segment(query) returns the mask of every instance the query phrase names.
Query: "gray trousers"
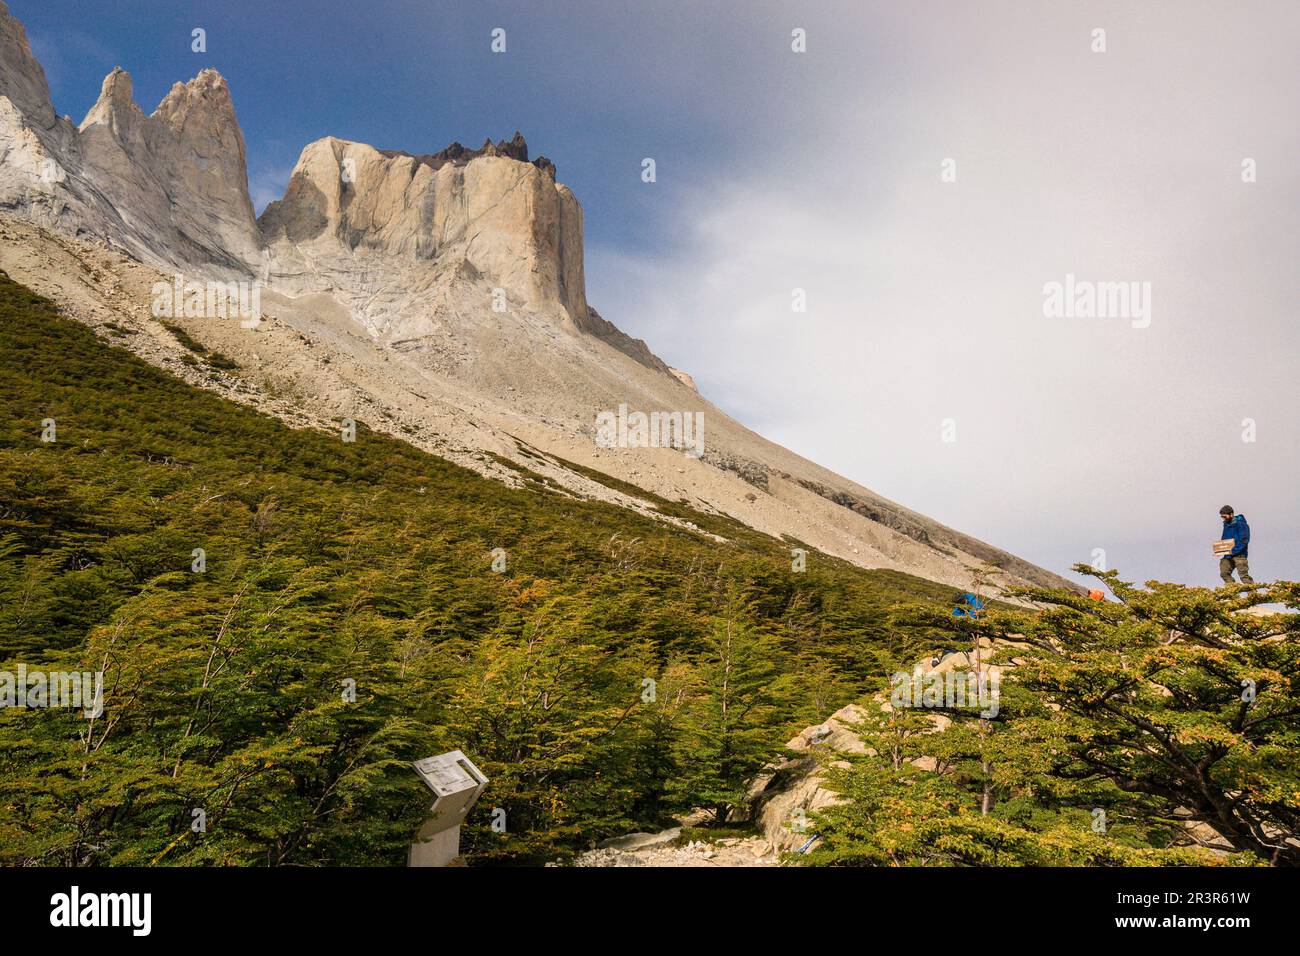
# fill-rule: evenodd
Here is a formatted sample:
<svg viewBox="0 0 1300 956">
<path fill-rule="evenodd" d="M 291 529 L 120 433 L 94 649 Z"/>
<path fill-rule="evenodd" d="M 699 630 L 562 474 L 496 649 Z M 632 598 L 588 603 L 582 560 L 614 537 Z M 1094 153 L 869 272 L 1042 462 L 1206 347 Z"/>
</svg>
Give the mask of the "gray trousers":
<svg viewBox="0 0 1300 956">
<path fill-rule="evenodd" d="M 1225 584 L 1232 584 L 1234 569 L 1238 574 L 1242 583 L 1251 584 L 1253 580 L 1249 573 L 1248 560 L 1246 555 L 1228 556 L 1221 557 L 1220 566 L 1220 575 Z"/>
</svg>

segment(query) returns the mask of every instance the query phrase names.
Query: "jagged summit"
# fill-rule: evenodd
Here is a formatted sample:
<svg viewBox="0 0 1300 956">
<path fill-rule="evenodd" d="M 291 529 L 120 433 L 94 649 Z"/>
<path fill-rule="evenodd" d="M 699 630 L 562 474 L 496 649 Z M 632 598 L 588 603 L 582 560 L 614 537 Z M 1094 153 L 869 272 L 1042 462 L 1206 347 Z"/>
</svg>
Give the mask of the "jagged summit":
<svg viewBox="0 0 1300 956">
<path fill-rule="evenodd" d="M 184 117 L 200 109 L 210 112 L 218 119 L 235 125 L 235 132 L 239 132 L 229 85 L 220 71 L 207 67 L 187 82 L 176 82 L 150 116 L 164 121 L 173 126 L 177 117 Z M 129 114 L 144 115 L 134 100 L 132 79 L 129 72 L 118 66 L 107 75 L 102 83 L 100 96 L 80 125 L 78 130 L 83 131 L 90 126 Z"/>
<path fill-rule="evenodd" d="M 499 141 L 494 144 L 489 137 L 479 149 L 467 148 L 457 141 L 434 154 L 414 154 L 399 150 L 380 150 L 382 154 L 389 157 L 409 157 L 436 170 L 449 163 L 462 166 L 474 159 L 482 157 L 504 157 L 525 163 L 529 162 L 529 151 L 525 138 L 517 129 L 512 139 Z M 534 165 L 546 172 L 554 179 L 556 175 L 556 168 L 553 162 L 543 155 L 532 161 Z"/>
</svg>

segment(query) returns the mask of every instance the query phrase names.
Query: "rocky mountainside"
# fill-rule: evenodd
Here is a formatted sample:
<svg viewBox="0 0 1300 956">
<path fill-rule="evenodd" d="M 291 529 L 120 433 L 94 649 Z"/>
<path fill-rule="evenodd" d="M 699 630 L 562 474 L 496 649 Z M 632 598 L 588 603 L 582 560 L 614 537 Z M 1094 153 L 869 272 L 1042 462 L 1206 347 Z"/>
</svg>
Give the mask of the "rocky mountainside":
<svg viewBox="0 0 1300 956">
<path fill-rule="evenodd" d="M 604 498 L 668 520 L 690 524 L 690 512 L 727 514 L 759 531 L 867 567 L 893 568 L 957 586 L 969 585 L 972 567 L 987 561 L 1002 568 L 1009 583 L 1066 584 L 1057 576 L 875 494 L 758 436 L 703 399 L 690 379 L 599 315 L 585 300 L 582 207 L 545 157 L 531 160 L 522 135 L 472 150 L 457 144 L 423 156 L 326 137 L 304 148 L 284 196 L 255 220 L 248 192 L 245 152 L 229 85 L 212 69 L 174 87 L 149 116 L 134 103 L 129 75 L 114 69 L 81 125 L 56 114 L 42 68 L 32 55 L 22 27 L 0 4 L 0 268 L 90 325 L 130 330 L 133 350 L 179 375 L 300 423 L 330 425 L 354 417 L 511 484 L 537 477 L 573 495 Z M 259 286 L 264 321 L 253 330 L 223 319 L 173 317 L 189 341 L 229 358 L 231 368 L 196 368 L 187 345 L 151 313 L 155 284 L 189 280 L 246 280 Z M 619 411 L 703 417 L 703 440 L 691 455 L 676 447 L 606 447 L 597 440 L 597 416 Z"/>
<path fill-rule="evenodd" d="M 642 342 L 635 342 L 601 319 L 586 302 L 583 263 L 583 213 L 572 191 L 555 181 L 555 166 L 543 157 L 530 163 L 525 139 L 517 131 L 513 139 L 470 151 L 457 143 L 433 155 L 415 156 L 326 137 L 304 148 L 283 199 L 270 204 L 260 219 L 269 264 L 264 276 L 270 286 L 291 296 L 330 292 L 371 334 L 388 343 L 415 343 L 433 332 L 425 303 L 458 288 L 478 297 L 477 311 L 493 312 L 494 296 L 499 310 L 513 305 L 536 309 L 567 332 L 593 334 L 651 368 L 667 370 Z"/>
</svg>

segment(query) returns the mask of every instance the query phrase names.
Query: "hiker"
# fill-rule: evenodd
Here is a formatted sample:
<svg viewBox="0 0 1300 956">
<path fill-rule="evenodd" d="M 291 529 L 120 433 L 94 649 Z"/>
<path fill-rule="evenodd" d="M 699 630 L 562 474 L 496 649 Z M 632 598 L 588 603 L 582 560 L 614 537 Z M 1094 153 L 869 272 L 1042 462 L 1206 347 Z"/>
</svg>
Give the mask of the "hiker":
<svg viewBox="0 0 1300 956">
<path fill-rule="evenodd" d="M 1248 548 L 1250 533 L 1248 524 L 1244 516 L 1234 514 L 1234 508 L 1226 505 L 1220 509 L 1220 515 L 1223 521 L 1221 540 L 1233 540 L 1234 545 L 1231 551 L 1220 558 L 1220 575 L 1226 586 L 1233 584 L 1233 574 L 1235 569 L 1243 584 L 1253 584 L 1248 565 Z"/>
</svg>

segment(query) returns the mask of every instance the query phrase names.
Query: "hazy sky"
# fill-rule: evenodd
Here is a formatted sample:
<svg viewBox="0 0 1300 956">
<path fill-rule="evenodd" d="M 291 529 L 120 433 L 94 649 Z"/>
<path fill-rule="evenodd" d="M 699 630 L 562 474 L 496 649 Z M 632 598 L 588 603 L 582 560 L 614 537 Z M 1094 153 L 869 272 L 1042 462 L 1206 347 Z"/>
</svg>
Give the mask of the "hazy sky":
<svg viewBox="0 0 1300 956">
<path fill-rule="evenodd" d="M 588 296 L 602 314 L 693 375 L 706 395 L 758 431 L 908 506 L 1060 572 L 1099 549 L 1129 578 L 1214 583 L 1218 507 L 1229 502 L 1252 521 L 1255 577 L 1300 579 L 1300 343 L 1297 212 L 1300 208 L 1300 6 L 1293 1 L 1216 3 L 842 2 L 484 2 L 421 0 L 317 3 L 11 0 L 49 74 L 57 108 L 80 121 L 114 64 L 134 74 L 138 101 L 150 112 L 172 83 L 214 65 L 229 78 L 249 148 L 250 177 L 257 207 L 280 194 L 302 145 L 326 133 L 415 152 L 524 132 L 534 153 L 550 155 L 586 208 Z M 1149 315 L 1095 318 L 1045 316 L 1044 284 L 1149 282 Z M 207 30 L 208 53 L 191 53 L 190 30 Z M 489 52 L 492 28 L 506 29 L 507 53 Z M 658 182 L 640 181 L 642 158 L 655 158 Z M 807 30 L 807 53 L 791 51 L 792 29 Z M 793 289 L 806 290 L 807 312 L 792 311 Z M 1253 160 L 1255 182 L 1243 182 L 1243 160 Z"/>
</svg>

